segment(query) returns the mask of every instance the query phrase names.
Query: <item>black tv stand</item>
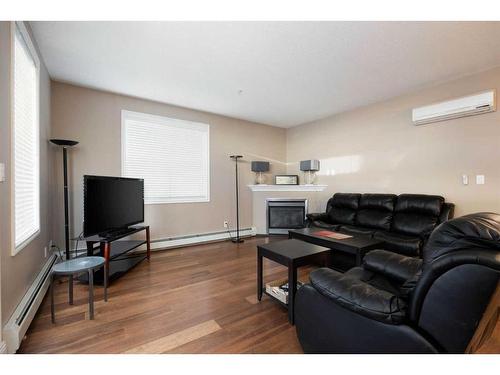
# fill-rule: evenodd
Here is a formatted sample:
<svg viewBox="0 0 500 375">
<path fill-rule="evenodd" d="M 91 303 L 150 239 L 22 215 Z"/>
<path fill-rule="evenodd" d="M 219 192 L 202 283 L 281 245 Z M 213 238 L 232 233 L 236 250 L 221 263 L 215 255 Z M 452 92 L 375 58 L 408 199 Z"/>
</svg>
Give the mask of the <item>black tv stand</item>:
<svg viewBox="0 0 500 375">
<path fill-rule="evenodd" d="M 105 233 L 84 238 L 86 242 L 88 256 L 96 255 L 104 257 L 106 261 L 105 266 L 108 271 L 108 283 L 118 278 L 145 259 L 150 260 L 150 231 L 149 226 L 133 226 L 121 230 Z M 145 240 L 120 240 L 123 238 L 142 231 L 145 231 L 146 236 Z M 95 273 L 94 282 L 99 284 L 103 284 L 104 278 L 104 271 L 100 270 Z M 146 253 L 137 253 L 131 251 L 145 244 L 147 249 Z M 84 277 L 80 280 L 85 282 Z"/>
<path fill-rule="evenodd" d="M 110 231 L 99 234 L 100 237 L 108 239 L 113 238 L 122 237 L 136 232 L 135 227 L 125 227 L 127 228 L 123 228 Z"/>
</svg>

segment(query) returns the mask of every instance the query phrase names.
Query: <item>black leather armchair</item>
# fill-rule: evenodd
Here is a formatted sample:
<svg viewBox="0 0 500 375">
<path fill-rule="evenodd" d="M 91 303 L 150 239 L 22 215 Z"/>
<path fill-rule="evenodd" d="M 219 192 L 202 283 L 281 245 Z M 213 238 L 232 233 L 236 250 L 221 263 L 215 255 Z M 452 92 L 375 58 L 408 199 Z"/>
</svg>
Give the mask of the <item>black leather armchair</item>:
<svg viewBox="0 0 500 375">
<path fill-rule="evenodd" d="M 500 279 L 500 214 L 478 213 L 450 220 L 437 227 L 431 235 L 423 251 L 423 259 L 408 257 L 383 250 L 373 250 L 366 255 L 362 267 L 356 267 L 343 274 L 327 268 L 322 268 L 312 272 L 310 276 L 311 283 L 299 288 L 295 304 L 295 319 L 298 337 L 306 353 L 463 353 L 470 341 Z"/>
</svg>

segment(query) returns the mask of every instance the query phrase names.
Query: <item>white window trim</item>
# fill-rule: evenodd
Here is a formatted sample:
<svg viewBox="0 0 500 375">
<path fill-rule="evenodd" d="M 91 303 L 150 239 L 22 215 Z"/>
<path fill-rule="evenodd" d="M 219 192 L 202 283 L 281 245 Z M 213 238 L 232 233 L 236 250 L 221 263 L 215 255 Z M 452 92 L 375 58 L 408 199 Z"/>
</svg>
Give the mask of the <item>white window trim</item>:
<svg viewBox="0 0 500 375">
<path fill-rule="evenodd" d="M 126 137 L 125 124 L 127 119 L 134 119 L 157 123 L 158 124 L 172 125 L 173 123 L 181 127 L 202 125 L 208 127 L 207 134 L 208 147 L 207 150 L 207 198 L 193 198 L 189 199 L 185 198 L 171 198 L 167 200 L 162 200 L 148 199 L 145 197 L 144 201 L 145 205 L 169 204 L 184 203 L 205 203 L 210 202 L 211 192 L 210 186 L 211 188 L 210 178 L 211 174 L 210 165 L 210 125 L 205 123 L 178 119 L 138 112 L 126 110 L 121 110 L 121 173 L 123 177 L 125 174 L 125 169 L 126 151 L 125 147 L 126 141 Z"/>
<path fill-rule="evenodd" d="M 32 40 L 30 34 L 23 21 L 11 21 L 10 34 L 11 32 L 11 48 L 10 85 L 10 123 L 11 136 L 10 140 L 11 170 L 11 184 L 10 182 L 11 191 L 11 257 L 17 254 L 36 238 L 40 235 L 41 217 L 41 212 L 40 205 L 41 201 L 40 176 L 40 59 Z M 36 108 L 35 112 L 39 130 L 37 136 L 36 146 L 38 150 L 38 179 L 39 207 L 38 211 L 39 219 L 39 227 L 37 231 L 16 247 L 15 240 L 15 151 L 14 147 L 15 141 L 14 88 L 15 40 L 16 27 L 19 30 L 25 41 L 35 62 L 36 68 L 36 91 L 37 97 L 35 101 Z"/>
</svg>

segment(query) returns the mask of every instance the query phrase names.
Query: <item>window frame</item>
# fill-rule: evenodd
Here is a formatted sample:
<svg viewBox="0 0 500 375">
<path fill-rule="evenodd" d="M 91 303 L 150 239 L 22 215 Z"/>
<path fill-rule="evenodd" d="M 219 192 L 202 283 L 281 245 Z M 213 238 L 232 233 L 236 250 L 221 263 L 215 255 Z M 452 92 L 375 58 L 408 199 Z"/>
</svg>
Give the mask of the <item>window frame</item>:
<svg viewBox="0 0 500 375">
<path fill-rule="evenodd" d="M 15 256 L 32 242 L 36 238 L 41 234 L 41 206 L 40 161 L 40 134 L 41 130 L 40 121 L 40 58 L 29 32 L 23 21 L 11 21 L 10 32 L 11 36 L 10 40 L 11 44 L 10 52 L 11 54 L 10 65 L 10 128 L 11 134 L 10 138 L 11 174 L 11 182 L 10 186 L 11 190 L 11 256 Z M 36 95 L 35 102 L 35 121 L 37 129 L 36 134 L 36 152 L 38 156 L 36 166 L 38 201 L 38 229 L 16 247 L 16 229 L 15 188 L 15 127 L 15 61 L 16 31 L 19 31 L 34 61 L 36 68 L 36 74 L 35 91 Z"/>
<path fill-rule="evenodd" d="M 179 119 L 158 115 L 133 111 L 123 109 L 121 112 L 121 175 L 125 177 L 126 155 L 126 121 L 129 119 L 133 119 L 146 122 L 152 122 L 158 124 L 164 124 L 167 126 L 172 126 L 172 122 L 177 125 L 200 126 L 206 127 L 207 145 L 207 156 L 206 160 L 207 178 L 207 193 L 206 198 L 168 198 L 164 199 L 144 197 L 144 204 L 146 205 L 196 203 L 209 203 L 211 198 L 211 172 L 210 149 L 210 124 L 194 121 Z"/>
</svg>

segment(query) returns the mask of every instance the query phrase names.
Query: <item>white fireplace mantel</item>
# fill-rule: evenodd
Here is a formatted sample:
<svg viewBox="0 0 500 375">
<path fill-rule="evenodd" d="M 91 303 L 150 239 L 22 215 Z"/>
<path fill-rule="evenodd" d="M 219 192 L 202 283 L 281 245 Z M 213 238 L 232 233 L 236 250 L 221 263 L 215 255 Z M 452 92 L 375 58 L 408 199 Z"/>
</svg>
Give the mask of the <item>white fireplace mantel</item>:
<svg viewBox="0 0 500 375">
<path fill-rule="evenodd" d="M 294 192 L 319 192 L 324 191 L 327 187 L 327 185 L 271 185 L 260 184 L 256 185 L 248 185 L 248 186 L 252 192 L 285 192 L 289 191 Z"/>
</svg>

